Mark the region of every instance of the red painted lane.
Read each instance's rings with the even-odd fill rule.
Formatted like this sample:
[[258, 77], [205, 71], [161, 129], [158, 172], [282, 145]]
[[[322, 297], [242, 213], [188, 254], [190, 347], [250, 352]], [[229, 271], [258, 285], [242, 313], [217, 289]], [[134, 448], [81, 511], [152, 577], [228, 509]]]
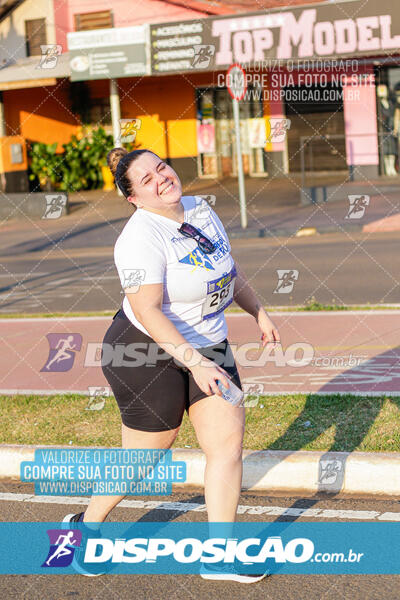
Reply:
[[[240, 372], [243, 382], [261, 384], [264, 388], [258, 392], [268, 394], [301, 393], [329, 393], [342, 392], [378, 394], [387, 393], [400, 393], [400, 355], [399, 351], [400, 329], [400, 311], [351, 311], [333, 313], [327, 312], [306, 313], [302, 312], [284, 313], [270, 313], [270, 317], [278, 327], [282, 343], [282, 351], [275, 354], [271, 351], [268, 362], [259, 366], [241, 367]], [[257, 327], [253, 319], [243, 316], [230, 318], [229, 324], [232, 341], [260, 340]], [[303, 355], [301, 347], [306, 351]], [[297, 344], [299, 348], [294, 352]]]
[[[296, 392], [309, 393], [325, 393], [344, 392], [378, 394], [388, 393], [400, 395], [400, 311], [348, 311], [344, 312], [295, 312], [269, 313], [280, 332], [282, 344], [275, 352], [269, 348], [262, 350], [259, 330], [254, 320], [247, 315], [227, 315], [230, 341], [234, 348], [242, 382], [252, 387], [254, 393], [283, 394]], [[79, 391], [88, 393], [88, 387], [108, 385], [99, 366], [88, 366], [89, 355], [95, 362], [95, 346], [99, 346], [111, 321], [111, 317], [84, 318], [0, 320], [1, 355], [0, 372], [0, 392], [46, 391], [53, 393], [60, 391]], [[44, 366], [49, 363], [49, 339], [53, 346], [58, 345], [59, 354], [47, 371]], [[55, 365], [65, 371], [52, 371]], [[54, 349], [50, 359], [56, 354]]]

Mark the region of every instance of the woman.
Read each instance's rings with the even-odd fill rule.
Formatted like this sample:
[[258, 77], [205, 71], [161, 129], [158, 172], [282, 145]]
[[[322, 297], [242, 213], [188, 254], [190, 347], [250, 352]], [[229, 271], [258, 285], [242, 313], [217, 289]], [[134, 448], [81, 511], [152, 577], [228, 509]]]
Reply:
[[[105, 365], [102, 370], [112, 389], [121, 413], [123, 448], [170, 448], [178, 434], [184, 411], [188, 412], [200, 445], [206, 456], [205, 497], [209, 522], [235, 522], [242, 481], [242, 448], [245, 420], [245, 407], [232, 405], [222, 397], [218, 381], [228, 389], [230, 377], [240, 389], [240, 378], [227, 339], [227, 328], [223, 310], [234, 300], [256, 319], [262, 333], [263, 344], [280, 342], [278, 331], [259, 302], [230, 253], [230, 244], [222, 223], [211, 207], [199, 197], [182, 197], [181, 181], [173, 169], [150, 150], [138, 150], [128, 153], [123, 148], [115, 148], [109, 153], [107, 160], [119, 188], [135, 210], [115, 243], [114, 258], [125, 294], [122, 306], [105, 335], [103, 342], [110, 345], [141, 343], [153, 348], [152, 357], [145, 365], [134, 367]], [[77, 515], [67, 515], [65, 522], [101, 523], [124, 496], [92, 496], [86, 511]], [[217, 572], [210, 566], [201, 576], [211, 579], [228, 579], [249, 583], [261, 580], [265, 575], [241, 575], [233, 571]]]

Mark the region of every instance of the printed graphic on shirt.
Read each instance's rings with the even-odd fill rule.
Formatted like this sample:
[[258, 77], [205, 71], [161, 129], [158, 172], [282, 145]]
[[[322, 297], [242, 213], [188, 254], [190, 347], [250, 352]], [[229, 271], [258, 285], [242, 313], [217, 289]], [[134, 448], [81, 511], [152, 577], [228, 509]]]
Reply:
[[211, 261], [218, 263], [225, 255], [229, 253], [229, 246], [225, 239], [218, 233], [214, 237], [210, 238], [215, 246], [215, 251], [209, 255], [204, 253], [198, 248], [197, 248], [184, 257], [178, 260], [182, 263], [192, 264], [195, 268], [200, 267], [209, 270], [214, 270], [214, 268]]
[[179, 262], [189, 264], [194, 266], [195, 268], [199, 267], [204, 268], [208, 270], [215, 270], [212, 264], [206, 256], [208, 255], [203, 254], [198, 247], [191, 252], [187, 255], [180, 259], [179, 258]]
[[225, 239], [219, 234], [217, 234], [216, 238], [213, 238], [212, 240], [216, 247], [216, 251], [212, 254], [212, 258], [216, 263], [220, 260], [229, 252], [229, 248], [227, 243]]

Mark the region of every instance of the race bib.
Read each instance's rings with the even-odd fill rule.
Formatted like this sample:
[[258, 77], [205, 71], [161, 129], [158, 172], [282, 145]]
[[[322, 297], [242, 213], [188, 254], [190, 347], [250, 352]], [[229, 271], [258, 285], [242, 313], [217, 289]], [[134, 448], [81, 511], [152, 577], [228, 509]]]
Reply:
[[237, 274], [235, 267], [229, 273], [207, 283], [207, 294], [202, 311], [202, 319], [212, 318], [224, 310], [232, 302], [235, 282], [235, 278]]

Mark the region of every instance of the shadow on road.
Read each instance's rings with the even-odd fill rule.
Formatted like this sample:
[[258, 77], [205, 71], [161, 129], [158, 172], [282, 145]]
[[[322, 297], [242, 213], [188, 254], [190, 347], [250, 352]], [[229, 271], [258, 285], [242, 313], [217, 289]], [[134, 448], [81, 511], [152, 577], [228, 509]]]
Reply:
[[[65, 249], [66, 247], [87, 248], [99, 244], [90, 244], [88, 237], [92, 234], [97, 233], [102, 245], [107, 245], [108, 240], [109, 245], [113, 245], [123, 227], [127, 223], [127, 218], [119, 218], [95, 223], [69, 231], [58, 233], [55, 235], [45, 235], [45, 240], [28, 240], [11, 246], [1, 251], [2, 257], [23, 255], [28, 252], [37, 252], [54, 249]], [[67, 243], [73, 241], [73, 246]]]
[[[289, 514], [283, 513], [274, 520], [265, 524], [265, 530], [259, 534], [268, 538], [270, 525], [278, 522], [282, 523], [278, 533], [274, 528], [273, 535], [279, 535], [301, 516], [290, 514], [289, 510], [294, 508], [303, 509], [312, 508], [321, 498], [321, 492], [325, 492], [328, 499], [334, 499], [341, 491], [346, 470], [347, 457], [360, 446], [382, 409], [387, 395], [383, 393], [374, 397], [364, 397], [366, 408], [364, 420], [357, 419], [357, 425], [353, 422], [354, 411], [360, 409], [360, 403], [355, 404], [344, 396], [340, 414], [338, 414], [335, 407], [329, 405], [329, 398], [309, 394], [302, 411], [283, 433], [270, 445], [264, 450], [287, 450], [291, 453], [301, 450], [304, 443], [296, 442], [299, 438], [298, 433], [299, 426], [313, 419], [315, 424], [316, 407], [323, 404], [324, 425], [309, 431], [307, 442], [311, 442], [331, 427], [335, 425], [335, 437], [328, 451], [321, 455], [318, 482], [318, 489], [314, 496], [296, 499], [288, 509]], [[330, 391], [333, 383], [343, 386], [344, 381], [349, 388], [349, 381], [353, 381], [351, 387], [356, 387], [355, 382], [360, 383], [360, 379], [370, 384], [372, 393], [378, 383], [392, 378], [393, 369], [400, 369], [399, 347], [375, 357], [334, 377], [327, 385], [321, 387], [320, 392], [325, 391], [328, 386]], [[162, 511], [162, 519], [159, 515], [159, 510], [149, 510], [138, 522], [158, 521], [168, 523], [185, 513], [180, 510]], [[197, 494], [181, 502], [205, 504], [204, 496]], [[400, 397], [390, 399], [400, 410]], [[258, 454], [258, 450], [245, 458], [243, 464]], [[249, 485], [254, 486], [260, 480], [252, 480]], [[134, 535], [134, 525], [129, 531]], [[331, 452], [339, 452], [332, 457]], [[274, 572], [279, 571], [275, 566]]]
[[[361, 403], [354, 404], [354, 399], [350, 399], [344, 394], [340, 412], [337, 412], [337, 405], [330, 405], [329, 396], [308, 395], [302, 411], [283, 433], [263, 450], [284, 450], [293, 453], [302, 449], [304, 442], [299, 440], [299, 431], [308, 422], [315, 426], [306, 431], [307, 445], [333, 426], [335, 427], [335, 435], [332, 443], [326, 454], [321, 455], [318, 484], [318, 492], [339, 493], [342, 488], [346, 469], [346, 462], [348, 455], [360, 446], [382, 409], [388, 394], [380, 393], [378, 386], [384, 381], [388, 382], [397, 376], [400, 368], [400, 356], [399, 347], [385, 352], [339, 374], [318, 390], [319, 393], [335, 395], [331, 388], [335, 385], [348, 390], [348, 395], [355, 394], [361, 398], [365, 407], [364, 418], [360, 419], [357, 413], [357, 420], [353, 419], [355, 415], [355, 410], [359, 411], [362, 407]], [[368, 393], [375, 396], [368, 396], [358, 391], [361, 384], [370, 386]], [[348, 453], [329, 459], [328, 452]], [[400, 409], [400, 398], [392, 397], [391, 401]], [[316, 413], [320, 413], [323, 424], [316, 422]], [[247, 459], [256, 456], [258, 452], [253, 452]], [[254, 481], [252, 485], [258, 483]]]

